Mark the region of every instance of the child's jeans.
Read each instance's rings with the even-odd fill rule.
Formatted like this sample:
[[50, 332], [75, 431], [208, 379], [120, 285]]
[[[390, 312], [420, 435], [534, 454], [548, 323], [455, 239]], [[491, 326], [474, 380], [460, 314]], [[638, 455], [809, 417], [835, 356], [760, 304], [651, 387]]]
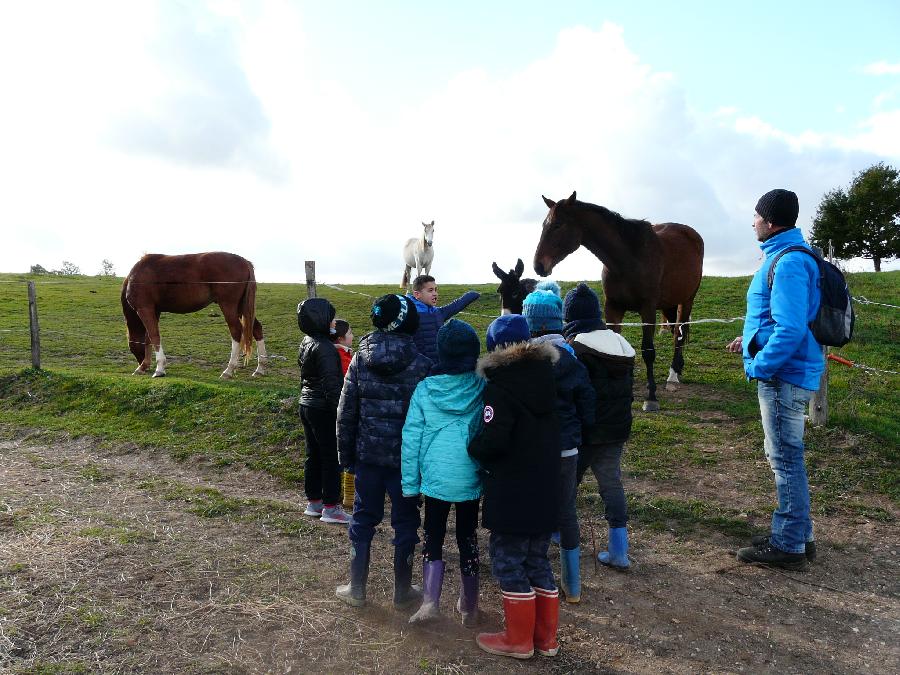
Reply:
[[579, 448], [578, 479], [579, 484], [589, 467], [596, 477], [599, 493], [604, 503], [606, 519], [610, 528], [616, 528], [625, 527], [627, 523], [627, 512], [625, 495], [621, 479], [621, 459], [624, 448], [624, 442], [588, 445]]
[[423, 558], [425, 562], [442, 560], [442, 552], [450, 509], [455, 503], [456, 511], [456, 539], [459, 552], [461, 574], [468, 576], [474, 575], [478, 572], [479, 556], [477, 534], [479, 499], [462, 502], [449, 502], [425, 496], [424, 539]]
[[401, 470], [397, 468], [385, 467], [360, 462], [355, 465], [355, 484], [356, 494], [349, 532], [351, 543], [369, 543], [373, 538], [376, 526], [380, 524], [384, 516], [384, 505], [385, 493], [391, 498], [391, 524], [394, 530], [393, 545], [400, 547], [417, 544], [420, 540], [417, 533], [420, 523], [420, 518], [418, 509], [419, 497], [403, 497], [401, 487]]
[[503, 592], [527, 593], [533, 588], [540, 588], [548, 590], [556, 590], [556, 586], [548, 556], [551, 533], [527, 535], [504, 534], [491, 531], [489, 545], [492, 567], [492, 573]]
[[306, 458], [304, 464], [304, 489], [307, 500], [321, 500], [328, 505], [337, 504], [340, 500], [340, 470], [336, 442], [336, 410], [321, 409], [300, 405], [300, 416], [304, 431], [306, 450]]
[[577, 488], [578, 482], [576, 477], [578, 461], [578, 453], [570, 456], [562, 457], [560, 463], [560, 490], [559, 521], [560, 543], [561, 548], [569, 550], [576, 549], [580, 544], [580, 532], [576, 504]]

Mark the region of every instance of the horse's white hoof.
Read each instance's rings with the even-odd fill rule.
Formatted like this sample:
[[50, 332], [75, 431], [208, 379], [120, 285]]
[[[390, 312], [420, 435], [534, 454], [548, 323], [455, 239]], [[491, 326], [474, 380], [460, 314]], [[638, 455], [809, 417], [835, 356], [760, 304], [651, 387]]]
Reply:
[[132, 374], [133, 375], [143, 375], [147, 374], [147, 370], [140, 367], [139, 367], [134, 370]]
[[267, 371], [261, 370], [257, 370], [252, 373], [251, 377], [261, 377], [265, 375]]
[[232, 373], [226, 370], [225, 372], [224, 370], [220, 376], [221, 379], [232, 379], [233, 375]]
[[643, 412], [657, 412], [661, 409], [658, 401], [645, 400], [643, 406]]
[[163, 371], [158, 371], [153, 373], [152, 377], [154, 378], [165, 377], [166, 373]]
[[680, 383], [677, 382], [667, 381], [664, 389], [668, 392], [677, 392], [680, 388]]

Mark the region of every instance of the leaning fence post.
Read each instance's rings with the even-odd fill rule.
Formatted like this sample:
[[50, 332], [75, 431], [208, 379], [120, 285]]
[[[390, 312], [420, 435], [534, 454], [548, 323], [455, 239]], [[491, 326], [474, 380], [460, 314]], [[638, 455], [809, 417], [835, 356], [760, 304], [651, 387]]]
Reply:
[[[827, 358], [828, 346], [822, 346], [823, 359], [825, 363], [825, 367], [820, 378], [819, 389], [813, 393], [809, 406], [809, 411], [810, 423], [814, 426], [823, 426], [827, 423], [828, 407], [828, 365]], [[829, 251], [828, 258], [829, 262], [833, 262], [833, 247], [829, 241]], [[815, 249], [819, 255], [823, 255], [823, 251], [817, 247]]]
[[307, 292], [308, 298], [313, 298], [317, 297], [316, 281], [315, 276], [315, 261], [305, 261], [305, 269]]
[[31, 355], [32, 365], [34, 369], [39, 370], [41, 366], [40, 359], [40, 349], [39, 328], [35, 285], [33, 281], [28, 281], [27, 284], [28, 293], [29, 311], [30, 335], [31, 339]]

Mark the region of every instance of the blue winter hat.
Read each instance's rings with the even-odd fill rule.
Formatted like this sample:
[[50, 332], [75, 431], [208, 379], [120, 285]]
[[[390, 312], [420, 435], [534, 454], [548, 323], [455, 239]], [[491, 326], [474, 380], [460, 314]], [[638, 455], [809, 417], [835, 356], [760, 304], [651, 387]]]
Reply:
[[438, 367], [434, 370], [443, 373], [459, 373], [473, 371], [481, 349], [481, 345], [477, 333], [473, 327], [466, 322], [456, 319], [451, 319], [439, 329], [437, 337]]
[[536, 290], [527, 295], [523, 303], [523, 316], [527, 319], [530, 332], [549, 331], [560, 331], [563, 326], [563, 303], [560, 297], [551, 290]]
[[567, 293], [564, 302], [564, 316], [567, 323], [563, 330], [563, 335], [567, 338], [580, 333], [606, 329], [606, 325], [603, 320], [603, 315], [598, 296], [588, 285], [581, 281], [578, 286]]
[[548, 280], [544, 280], [538, 281], [535, 287], [535, 290], [540, 290], [549, 291], [555, 294], [556, 296], [561, 297], [561, 289], [558, 283], [552, 280]]
[[489, 325], [486, 336], [486, 343], [488, 351], [493, 352], [496, 347], [511, 344], [528, 341], [531, 336], [527, 321], [522, 315], [510, 314], [500, 316]]

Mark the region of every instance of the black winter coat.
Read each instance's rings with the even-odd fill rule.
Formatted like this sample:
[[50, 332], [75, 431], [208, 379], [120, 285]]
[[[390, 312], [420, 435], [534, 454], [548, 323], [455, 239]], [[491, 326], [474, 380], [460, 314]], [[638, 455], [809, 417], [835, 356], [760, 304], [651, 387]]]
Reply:
[[554, 375], [552, 364], [559, 359], [559, 350], [550, 344], [520, 343], [494, 351], [480, 359], [477, 371], [488, 379], [483, 394], [485, 403], [482, 429], [469, 446], [469, 455], [479, 463], [482, 471], [484, 501], [482, 523], [484, 527], [499, 533], [529, 535], [552, 533], [557, 529], [560, 466], [559, 429], [556, 412]]
[[560, 357], [554, 366], [556, 393], [557, 413], [560, 429], [560, 450], [564, 451], [579, 447], [582, 443], [583, 432], [595, 423], [596, 396], [586, 368], [571, 352], [562, 335], [558, 334], [549, 334], [532, 339], [533, 342], [547, 342], [552, 344], [560, 351]]
[[300, 405], [315, 408], [333, 410], [337, 409], [343, 383], [343, 375], [340, 362], [340, 358], [334, 345], [329, 339], [330, 324], [335, 315], [334, 307], [325, 298], [311, 298], [302, 302], [298, 307], [298, 323], [301, 330], [306, 334], [299, 347], [298, 362], [301, 380]]
[[400, 469], [402, 432], [410, 400], [417, 385], [428, 373], [432, 365], [431, 360], [419, 353], [411, 335], [394, 332], [375, 331], [362, 338], [348, 368], [337, 414], [337, 441], [340, 465], [349, 469], [359, 462]]
[[633, 380], [635, 351], [624, 337], [610, 330], [598, 330], [579, 334], [568, 340], [580, 361], [585, 365], [596, 394], [596, 417], [594, 425], [584, 433], [583, 444], [601, 444], [626, 441], [630, 435], [632, 422]]

